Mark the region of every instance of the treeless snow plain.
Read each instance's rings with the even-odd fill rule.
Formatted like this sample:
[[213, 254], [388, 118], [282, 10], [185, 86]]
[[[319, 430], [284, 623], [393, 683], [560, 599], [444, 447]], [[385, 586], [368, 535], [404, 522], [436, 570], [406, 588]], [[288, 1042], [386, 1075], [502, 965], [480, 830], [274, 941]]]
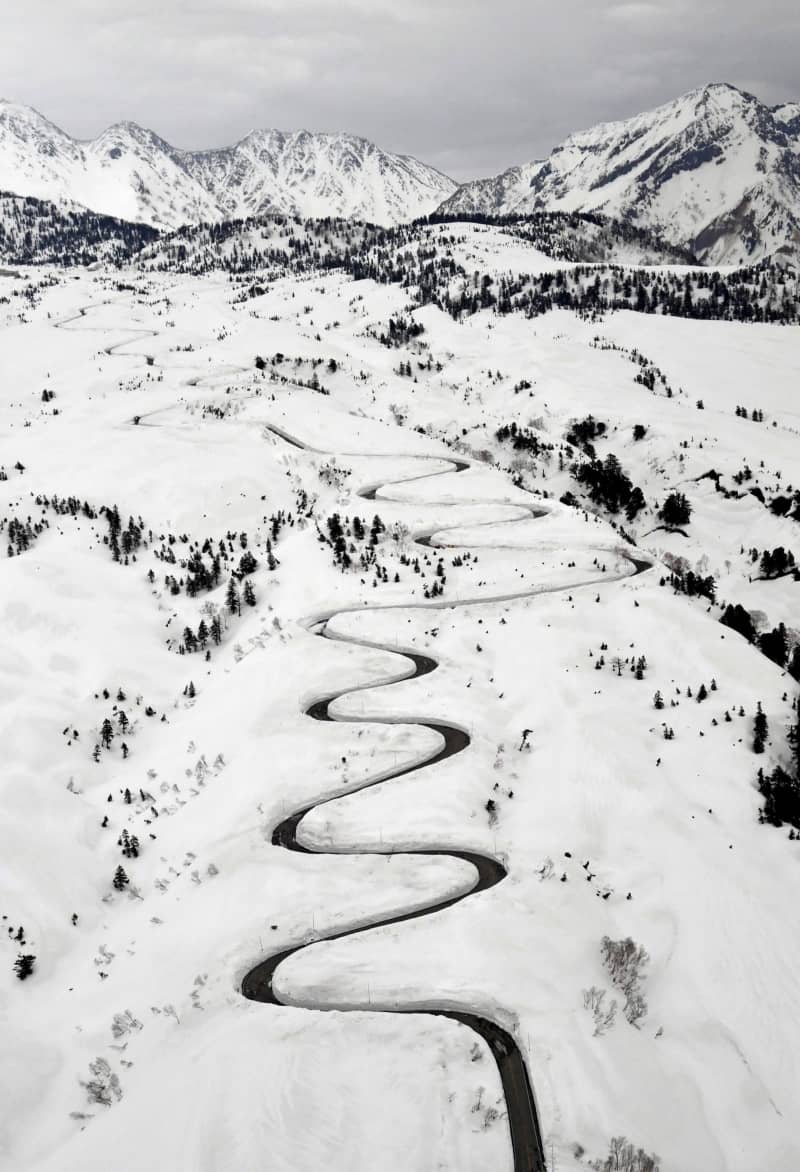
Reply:
[[[48, 521], [29, 549], [2, 562], [0, 690], [5, 765], [0, 778], [0, 913], [9, 936], [0, 970], [0, 1162], [37, 1172], [151, 1167], [206, 1172], [511, 1169], [511, 1149], [500, 1078], [487, 1046], [466, 1027], [424, 1013], [441, 1005], [481, 1013], [509, 1030], [524, 1056], [535, 1091], [548, 1163], [559, 1170], [587, 1168], [618, 1134], [659, 1155], [664, 1172], [789, 1172], [798, 1166], [800, 932], [793, 891], [798, 849], [784, 831], [758, 824], [757, 765], [786, 760], [795, 681], [718, 621], [720, 608], [660, 586], [665, 553], [718, 575], [719, 596], [791, 625], [798, 610], [795, 580], [757, 581], [744, 550], [792, 544], [797, 522], [773, 516], [751, 496], [729, 500], [700, 478], [711, 467], [730, 481], [746, 459], [764, 489], [798, 483], [796, 340], [791, 330], [615, 315], [595, 324], [558, 311], [535, 321], [480, 314], [459, 325], [431, 307], [416, 312], [426, 331], [411, 353], [415, 379], [397, 375], [398, 354], [373, 335], [407, 306], [404, 291], [336, 277], [275, 283], [263, 297], [236, 304], [228, 281], [112, 274], [32, 272], [0, 279], [4, 395], [0, 407], [1, 517]], [[629, 528], [641, 553], [600, 515], [558, 503], [574, 482], [556, 459], [510, 463], [495, 430], [513, 418], [557, 446], [570, 422], [591, 412], [609, 425], [597, 453], [615, 452], [649, 504]], [[240, 557], [246, 532], [256, 604], [225, 612], [226, 575], [210, 592], [170, 594], [164, 574], [185, 578], [190, 543], [225, 541]], [[459, 859], [402, 855], [427, 846], [496, 856], [509, 872], [504, 882], [434, 914], [326, 943], [319, 938], [469, 892], [475, 869]], [[646, 1014], [633, 1026], [601, 960], [603, 936], [644, 945]], [[317, 533], [334, 513], [385, 524], [374, 548], [386, 582], [369, 562], [343, 571]], [[74, 498], [143, 520], [144, 542], [127, 565], [112, 560], [105, 517], [55, 512], [35, 496]], [[472, 736], [464, 754], [359, 792], [361, 785], [436, 752], [437, 736], [414, 721], [455, 723]], [[242, 978], [263, 957], [309, 942], [275, 973], [281, 1007], [242, 998]], [[647, 390], [625, 352], [598, 348], [596, 339], [645, 352], [674, 385], [673, 398]], [[678, 487], [695, 506], [687, 537], [657, 528], [656, 505]], [[272, 831], [288, 814], [326, 799], [299, 826], [299, 841], [326, 854], [299, 855], [272, 846]], [[220, 646], [180, 655], [181, 633], [216, 612], [225, 621]], [[619, 1003], [615, 1022], [600, 1031], [585, 998], [593, 988]], [[410, 660], [342, 638], [435, 657], [438, 669], [412, 681]], [[768, 757], [752, 755], [752, 721], [759, 701], [769, 719]], [[311, 701], [347, 690], [324, 725], [302, 714]], [[11, 967], [20, 950], [37, 956], [34, 976], [19, 983]], [[765, 424], [734, 416], [737, 404], [764, 406]], [[139, 857], [121, 857], [121, 832], [139, 837]], [[636, 577], [627, 554], [657, 561]], [[115, 736], [93, 759], [107, 716]], [[120, 892], [111, 883], [121, 863], [131, 882]], [[290, 513], [273, 542], [272, 517]], [[315, 372], [327, 395], [304, 386]]]

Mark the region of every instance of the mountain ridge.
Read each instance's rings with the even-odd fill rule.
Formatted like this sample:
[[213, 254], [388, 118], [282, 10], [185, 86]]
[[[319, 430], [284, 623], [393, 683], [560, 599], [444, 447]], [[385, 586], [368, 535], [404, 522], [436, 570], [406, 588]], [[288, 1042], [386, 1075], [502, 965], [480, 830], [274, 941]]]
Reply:
[[35, 109], [0, 98], [0, 188], [54, 202], [65, 199], [99, 213], [167, 229], [201, 221], [215, 222], [273, 211], [304, 215], [343, 215], [389, 225], [429, 213], [457, 187], [456, 182], [411, 156], [388, 153], [363, 137], [345, 134], [253, 129], [232, 146], [192, 151], [177, 149], [153, 131], [129, 120], [114, 123], [90, 141], [73, 138]]
[[709, 264], [749, 263], [777, 253], [797, 255], [800, 247], [800, 104], [792, 103], [771, 107], [729, 83], [709, 83], [658, 107], [627, 119], [603, 123], [568, 136], [547, 158], [512, 167], [498, 175], [464, 184], [438, 208], [439, 213], [525, 214], [538, 211], [597, 212], [646, 227], [675, 244], [689, 248]]
[[341, 217], [392, 226], [431, 214], [529, 215], [543, 211], [595, 213], [645, 229], [676, 247], [690, 251], [706, 264], [752, 264], [769, 256], [796, 261], [800, 256], [800, 101], [771, 106], [728, 83], [714, 81], [632, 118], [604, 122], [569, 135], [545, 158], [513, 166], [497, 175], [460, 184], [413, 156], [388, 153], [364, 137], [345, 133], [253, 128], [232, 145], [191, 151], [174, 147], [154, 131], [124, 119], [87, 141], [73, 138], [35, 109], [0, 98], [0, 189], [49, 201], [76, 204], [101, 214], [170, 231], [185, 225], [278, 214], [310, 218]]

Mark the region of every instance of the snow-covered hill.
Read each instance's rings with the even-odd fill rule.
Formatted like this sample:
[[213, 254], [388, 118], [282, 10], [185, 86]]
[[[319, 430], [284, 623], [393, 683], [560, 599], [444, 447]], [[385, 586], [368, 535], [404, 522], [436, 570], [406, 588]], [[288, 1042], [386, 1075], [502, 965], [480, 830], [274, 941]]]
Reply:
[[147, 225], [132, 223], [89, 211], [79, 205], [65, 201], [56, 204], [33, 197], [13, 195], [0, 190], [0, 264], [57, 264], [65, 267], [73, 265], [90, 265], [101, 259], [120, 263], [158, 237], [157, 230]]
[[567, 138], [546, 160], [512, 168], [499, 176], [464, 185], [440, 207], [441, 212], [526, 213], [538, 210], [597, 211], [650, 228], [712, 263], [742, 263], [780, 252], [795, 254], [800, 243], [800, 105], [790, 104], [771, 109], [752, 96], [726, 84], [709, 84], [655, 110], [621, 122], [602, 124]]
[[254, 130], [233, 147], [195, 153], [177, 150], [152, 132], [127, 121], [114, 126], [89, 143], [76, 141], [32, 108], [0, 100], [0, 189], [58, 202], [67, 199], [97, 212], [168, 228], [204, 220], [212, 222], [273, 211], [304, 215], [359, 217], [383, 224], [399, 223], [430, 212], [457, 187], [448, 177], [410, 157], [386, 153], [367, 140], [343, 134], [284, 133], [273, 130]]

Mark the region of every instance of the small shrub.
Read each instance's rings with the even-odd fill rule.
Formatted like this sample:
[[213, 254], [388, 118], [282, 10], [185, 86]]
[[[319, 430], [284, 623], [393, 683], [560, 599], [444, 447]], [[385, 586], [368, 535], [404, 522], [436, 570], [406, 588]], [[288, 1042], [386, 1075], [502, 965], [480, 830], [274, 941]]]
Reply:
[[108, 1062], [104, 1059], [99, 1057], [89, 1064], [90, 1073], [93, 1077], [88, 1081], [82, 1083], [86, 1090], [90, 1102], [100, 1105], [109, 1106], [123, 1097], [118, 1077], [111, 1069]]
[[14, 964], [14, 970], [18, 979], [23, 981], [34, 972], [36, 957], [31, 954], [19, 954]]

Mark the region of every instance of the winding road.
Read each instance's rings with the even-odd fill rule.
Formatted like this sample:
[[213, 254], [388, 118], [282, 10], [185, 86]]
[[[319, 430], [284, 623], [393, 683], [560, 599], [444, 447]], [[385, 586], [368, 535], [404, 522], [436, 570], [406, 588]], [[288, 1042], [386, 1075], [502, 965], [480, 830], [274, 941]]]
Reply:
[[[298, 842], [298, 832], [305, 815], [337, 798], [327, 798], [300, 808], [273, 828], [272, 845], [298, 853], [434, 855], [462, 860], [475, 868], [475, 882], [467, 892], [434, 901], [416, 910], [380, 917], [369, 923], [327, 934], [262, 959], [242, 980], [243, 996], [261, 1004], [283, 1004], [274, 988], [274, 976], [281, 963], [312, 943], [335, 940], [437, 913], [502, 882], [508, 873], [502, 863], [492, 856], [447, 846], [398, 851], [316, 851]], [[483, 1015], [436, 1005], [434, 997], [424, 1006], [381, 1008], [371, 1004], [362, 1006], [363, 1011], [426, 1014], [447, 1018], [468, 1027], [486, 1042], [497, 1064], [505, 1098], [515, 1172], [547, 1172], [535, 1095], [524, 1059], [515, 1038], [498, 1023]], [[637, 575], [651, 568], [652, 563], [624, 552], [633, 569], [630, 574], [596, 577], [565, 587], [543, 587], [505, 594], [461, 599], [346, 607], [309, 621], [308, 626], [321, 637], [378, 649], [411, 663], [413, 669], [392, 681], [418, 679], [437, 669], [438, 661], [428, 656], [331, 632], [327, 624], [338, 614], [398, 609], [440, 609], [518, 600], [609, 582]], [[467, 732], [456, 725], [403, 716], [401, 721], [429, 729], [441, 737], [443, 745], [424, 760], [365, 781], [358, 791], [404, 776], [465, 752], [471, 743]], [[316, 721], [359, 720], [331, 716], [330, 708], [334, 701], [345, 695], [388, 684], [385, 679], [314, 700], [305, 713]], [[447, 465], [436, 470], [392, 481], [396, 485], [471, 468], [465, 461], [415, 455], [418, 460]], [[98, 305], [79, 307], [78, 312], [53, 324], [55, 328], [106, 331], [108, 327], [73, 325]], [[105, 354], [115, 357], [120, 349], [160, 331], [130, 328], [130, 338], [104, 348]], [[547, 510], [513, 503], [520, 516], [483, 523], [489, 525], [544, 516]], [[390, 484], [363, 487], [357, 495], [368, 500], [391, 500]], [[277, 426], [268, 425], [268, 430], [295, 447], [325, 455]], [[436, 547], [433, 536], [448, 531], [439, 525], [432, 534], [416, 534], [414, 543], [424, 548]], [[355, 1007], [304, 1002], [301, 1007], [316, 1010], [347, 1010]], [[472, 501], [450, 502], [446, 505], [482, 503], [510, 506], [508, 501], [476, 502]], [[153, 362], [151, 354], [129, 351], [127, 355]], [[214, 376], [204, 375], [188, 380], [191, 387]], [[476, 527], [475, 523], [462, 521], [451, 528]], [[378, 453], [337, 453], [342, 456], [374, 455]], [[370, 724], [392, 723], [369, 717]]]
[[[362, 1008], [374, 1012], [423, 1013], [448, 1018], [468, 1027], [486, 1041], [498, 1067], [506, 1103], [515, 1172], [547, 1172], [535, 1095], [524, 1059], [514, 1037], [495, 1021], [478, 1014], [437, 1007], [381, 1008], [369, 1004]], [[380, 852], [408, 855], [435, 855], [468, 861], [475, 869], [476, 881], [468, 892], [436, 901], [414, 911], [384, 916], [366, 925], [318, 936], [312, 943], [334, 940], [437, 913], [498, 884], [507, 876], [504, 866], [494, 857], [444, 846], [424, 849]], [[339, 613], [394, 609], [435, 609], [521, 599], [568, 588], [562, 587], [464, 600], [343, 608], [314, 623], [314, 631], [318, 636], [375, 648], [410, 660], [414, 671], [403, 680], [419, 678], [435, 670], [438, 662], [430, 657], [378, 643], [335, 635], [327, 625]], [[468, 750], [470, 737], [461, 727], [402, 716], [403, 723], [425, 727], [441, 735], [443, 747], [422, 761], [363, 782], [359, 790], [402, 777]], [[282, 962], [307, 946], [308, 942], [267, 957], [248, 972], [241, 983], [244, 997], [265, 1004], [283, 1004], [274, 989], [274, 975]], [[337, 798], [329, 798], [300, 808], [276, 826], [271, 837], [273, 845], [298, 853], [332, 853], [306, 847], [298, 841], [298, 830], [306, 814]], [[387, 684], [383, 681], [347, 689], [314, 701], [304, 712], [311, 719], [322, 721], [358, 719], [333, 717], [329, 711], [334, 701], [345, 695]], [[463, 472], [471, 465], [457, 460], [444, 469], [394, 481], [395, 485], [449, 472]], [[389, 499], [388, 486], [363, 488], [358, 495], [370, 500]], [[295, 447], [316, 451], [278, 427], [270, 426], [269, 430]], [[628, 578], [651, 568], [651, 562], [625, 555], [634, 567]], [[542, 515], [543, 510], [523, 504], [521, 520]], [[353, 1006], [318, 1005], [304, 1002], [302, 1007], [316, 1010], [353, 1008]], [[415, 544], [432, 547], [431, 535], [415, 537]], [[611, 581], [607, 575], [579, 584], [585, 586]], [[359, 850], [334, 853], [373, 854], [379, 852]], [[382, 721], [369, 718], [369, 723], [378, 724]], [[436, 534], [447, 531], [439, 526]]]

